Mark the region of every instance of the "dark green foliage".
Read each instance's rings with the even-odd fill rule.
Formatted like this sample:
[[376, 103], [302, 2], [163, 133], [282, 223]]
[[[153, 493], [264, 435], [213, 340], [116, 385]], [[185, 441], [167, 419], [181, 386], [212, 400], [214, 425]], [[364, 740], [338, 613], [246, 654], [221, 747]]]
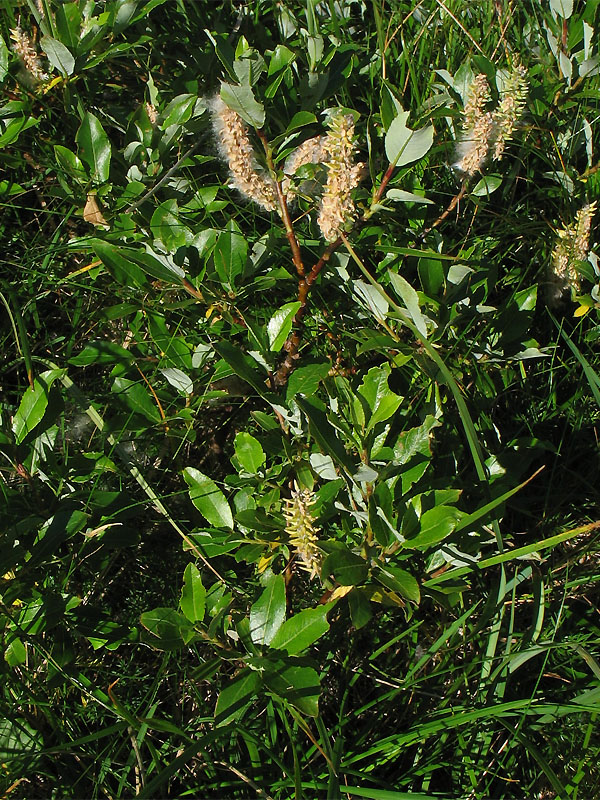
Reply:
[[[0, 388], [1, 524], [0, 788], [6, 797], [371, 798], [586, 798], [598, 795], [598, 544], [599, 285], [593, 205], [598, 197], [599, 1], [495, 2], [253, 0], [245, 4], [178, 0], [1, 0], [0, 78], [6, 94], [0, 109], [2, 380]], [[470, 173], [467, 156], [481, 129], [468, 123], [477, 75], [484, 75], [488, 89], [477, 113], [492, 121], [486, 151]], [[299, 146], [312, 139], [312, 156], [293, 169]], [[517, 109], [503, 141], [512, 96]], [[521, 76], [528, 89], [506, 91]]]

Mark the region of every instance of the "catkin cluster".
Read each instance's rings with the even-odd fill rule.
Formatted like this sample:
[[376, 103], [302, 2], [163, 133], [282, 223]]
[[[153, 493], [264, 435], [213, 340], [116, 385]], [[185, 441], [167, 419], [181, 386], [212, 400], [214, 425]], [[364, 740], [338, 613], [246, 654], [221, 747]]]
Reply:
[[464, 112], [461, 138], [458, 144], [454, 168], [468, 178], [479, 172], [490, 153], [493, 160], [501, 160], [506, 144], [511, 138], [524, 108], [528, 88], [527, 71], [522, 65], [516, 65], [508, 74], [503, 86], [499, 103], [495, 111], [485, 111], [490, 99], [490, 92], [486, 77], [482, 74], [477, 75], [470, 89]]
[[[364, 165], [354, 163], [354, 118], [337, 111], [329, 113], [328, 133], [308, 139], [292, 152], [283, 165], [285, 177], [281, 184], [282, 192], [290, 201], [295, 190], [292, 179], [299, 169], [308, 164], [322, 164], [327, 168], [327, 178], [319, 209], [318, 224], [325, 241], [334, 241], [354, 217], [354, 206], [351, 196], [352, 190], [359, 184]], [[230, 108], [217, 96], [209, 103], [219, 151], [229, 167], [232, 186], [245, 196], [268, 211], [277, 209], [277, 192], [274, 180], [259, 167], [245, 124], [239, 114]]]
[[573, 224], [557, 231], [557, 238], [552, 252], [551, 263], [549, 301], [556, 303], [567, 288], [579, 289], [579, 278], [576, 268], [578, 263], [587, 259], [589, 251], [589, 241], [592, 221], [596, 208], [596, 202], [584, 205], [578, 212]]
[[354, 206], [351, 195], [352, 190], [358, 186], [364, 165], [354, 163], [354, 120], [352, 116], [333, 112], [329, 117], [329, 131], [323, 146], [326, 155], [327, 181], [322, 198], [318, 220], [318, 225], [325, 240], [331, 242], [335, 240], [354, 216]]
[[215, 132], [220, 153], [229, 166], [232, 186], [243, 195], [268, 211], [274, 211], [276, 207], [276, 187], [270, 176], [259, 170], [253, 147], [249, 138], [247, 129], [240, 115], [225, 104], [217, 95], [210, 104]]
[[315, 502], [314, 493], [307, 489], [300, 490], [296, 488], [291, 494], [291, 499], [285, 499], [286, 506], [284, 513], [286, 524], [286, 532], [289, 538], [289, 544], [294, 551], [301, 567], [313, 578], [320, 572], [321, 562], [321, 553], [318, 547], [318, 529], [315, 525], [315, 520], [310, 508]]
[[19, 27], [10, 31], [13, 52], [17, 54], [25, 71], [26, 77], [30, 83], [35, 84], [48, 80], [49, 76], [43, 69], [36, 49], [30, 37]]

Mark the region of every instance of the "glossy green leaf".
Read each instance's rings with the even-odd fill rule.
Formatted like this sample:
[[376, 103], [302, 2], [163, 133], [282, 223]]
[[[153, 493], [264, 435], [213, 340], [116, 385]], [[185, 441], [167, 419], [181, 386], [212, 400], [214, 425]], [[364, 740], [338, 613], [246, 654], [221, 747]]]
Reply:
[[303, 651], [320, 638], [330, 628], [326, 616], [332, 605], [328, 604], [315, 608], [311, 608], [300, 612], [284, 622], [271, 641], [271, 648], [284, 650], [290, 655], [294, 655]]
[[311, 396], [316, 392], [321, 381], [328, 376], [331, 366], [330, 362], [323, 362], [299, 367], [293, 372], [288, 381], [287, 394], [288, 401], [298, 395]]
[[9, 51], [3, 38], [0, 35], [0, 82], [2, 82], [8, 73], [9, 55]]
[[403, 545], [406, 549], [426, 549], [433, 546], [446, 539], [452, 532], [456, 526], [461, 514], [456, 508], [442, 505], [433, 508], [423, 513], [420, 520], [419, 532], [416, 537], [406, 540]]
[[481, 178], [471, 191], [471, 195], [478, 197], [486, 197], [499, 188], [502, 183], [502, 176], [490, 175]]
[[13, 419], [13, 431], [16, 443], [20, 444], [36, 427], [42, 421], [48, 405], [50, 387], [55, 380], [65, 375], [65, 370], [56, 369], [44, 372], [35, 379], [33, 386], [28, 387], [23, 396]]
[[406, 123], [409, 113], [401, 110], [392, 122], [385, 136], [385, 149], [387, 157], [390, 163], [400, 167], [422, 158], [430, 149], [433, 143], [433, 126], [428, 126], [415, 131], [407, 127]]
[[126, 407], [135, 413], [141, 414], [153, 423], [160, 422], [161, 416], [155, 400], [147, 388], [144, 383], [121, 377], [116, 377], [113, 383], [112, 390]]
[[140, 618], [141, 625], [150, 633], [146, 640], [156, 649], [166, 651], [181, 649], [196, 636], [191, 622], [183, 615], [170, 608], [157, 608], [151, 611], [143, 613]]
[[265, 669], [264, 673], [264, 680], [266, 688], [284, 699], [304, 714], [314, 717], [318, 716], [318, 703], [320, 691], [319, 676], [313, 668], [305, 666], [285, 665], [281, 664], [278, 669], [269, 670]]
[[252, 367], [250, 360], [242, 351], [232, 345], [224, 339], [213, 344], [214, 349], [221, 358], [229, 365], [236, 375], [255, 389], [260, 396], [267, 397], [267, 388], [265, 384], [266, 374]]
[[185, 245], [188, 240], [192, 237], [191, 232], [180, 219], [178, 206], [175, 199], [171, 199], [163, 202], [157, 207], [152, 216], [150, 223], [150, 229], [153, 237], [161, 242], [164, 246], [167, 252], [172, 252]]
[[83, 164], [77, 155], [67, 148], [61, 145], [54, 145], [54, 150], [57, 161], [61, 168], [71, 177], [75, 179], [78, 183], [85, 184], [89, 180], [87, 172]]
[[286, 600], [285, 581], [283, 576], [273, 574], [267, 579], [264, 590], [258, 599], [252, 606], [250, 612], [250, 634], [254, 644], [269, 645], [285, 620], [286, 610]]
[[127, 364], [131, 363], [135, 358], [133, 353], [115, 342], [107, 341], [93, 341], [86, 345], [84, 349], [73, 358], [69, 359], [69, 363], [74, 366], [87, 366], [91, 364], [109, 364], [113, 365], [118, 363]]
[[369, 370], [358, 390], [359, 394], [367, 401], [371, 414], [366, 428], [367, 432], [380, 422], [384, 421], [393, 416], [400, 406], [403, 398], [395, 394], [388, 386], [390, 371], [389, 364], [379, 367], [374, 367]]
[[411, 573], [403, 569], [388, 565], [378, 570], [375, 576], [380, 583], [398, 594], [402, 597], [418, 604], [420, 601], [420, 589], [417, 581]]
[[235, 455], [241, 466], [248, 474], [256, 474], [265, 463], [266, 457], [260, 442], [250, 434], [246, 432], [239, 432], [236, 436], [234, 441]]
[[386, 194], [387, 198], [395, 202], [413, 202], [421, 204], [433, 204], [433, 201], [423, 196], [402, 190], [398, 189], [390, 189]]
[[26, 662], [27, 654], [24, 644], [20, 639], [16, 637], [11, 639], [11, 640], [4, 652], [4, 658], [8, 665], [12, 667], [16, 667]]
[[217, 700], [215, 711], [215, 725], [220, 726], [240, 717], [244, 710], [255, 696], [263, 681], [259, 673], [246, 667], [221, 691]]
[[186, 618], [192, 623], [202, 621], [205, 612], [206, 598], [206, 591], [201, 579], [200, 573], [197, 567], [194, 563], [189, 563], [185, 569], [183, 577], [183, 585], [180, 600], [180, 608]]
[[231, 288], [235, 285], [235, 279], [243, 272], [246, 262], [248, 249], [248, 245], [235, 220], [231, 219], [227, 224], [225, 230], [221, 232], [214, 248], [213, 255], [215, 269], [220, 279]]
[[238, 113], [242, 118], [246, 122], [254, 128], [259, 129], [263, 127], [265, 122], [265, 112], [264, 108], [255, 98], [249, 85], [234, 85], [222, 82], [220, 94], [223, 101], [227, 106]]
[[296, 402], [309, 421], [309, 431], [323, 452], [331, 457], [339, 464], [348, 470], [350, 474], [354, 474], [355, 468], [355, 461], [346, 451], [342, 442], [338, 437], [338, 433], [327, 418], [324, 404], [315, 398], [305, 398], [297, 397]]
[[395, 291], [403, 301], [410, 316], [420, 334], [427, 339], [427, 329], [424, 317], [421, 312], [417, 293], [413, 287], [408, 283], [404, 277], [389, 269], [388, 274]]
[[188, 467], [184, 469], [184, 477], [189, 486], [189, 492], [190, 498], [195, 506], [210, 524], [218, 528], [233, 528], [233, 518], [230, 506], [222, 491], [217, 486], [212, 479], [205, 475], [195, 468]]
[[75, 64], [75, 60], [72, 54], [66, 46], [60, 41], [48, 36], [43, 36], [40, 41], [40, 46], [45, 53], [49, 62], [65, 76], [69, 76], [73, 74]]
[[120, 248], [108, 242], [97, 239], [92, 239], [90, 244], [97, 256], [106, 267], [114, 278], [120, 283], [126, 286], [134, 286], [140, 288], [144, 288], [148, 286], [148, 281], [143, 271], [138, 264], [134, 263], [129, 257], [129, 252], [127, 248]]
[[163, 113], [164, 119], [162, 123], [163, 131], [173, 125], [182, 125], [188, 121], [191, 117], [196, 103], [198, 99], [197, 95], [188, 94], [181, 94], [170, 101]]
[[344, 586], [352, 586], [363, 583], [366, 579], [368, 574], [368, 568], [365, 559], [359, 555], [344, 548], [340, 548], [335, 550], [327, 556], [323, 564], [322, 573], [325, 576], [333, 576], [338, 583]]
[[272, 316], [267, 326], [267, 334], [271, 351], [279, 351], [283, 346], [292, 328], [294, 318], [301, 305], [301, 302], [290, 302], [279, 308]]
[[87, 111], [76, 134], [76, 141], [78, 145], [78, 155], [90, 167], [92, 179], [98, 183], [108, 182], [111, 157], [111, 145], [107, 135], [98, 118]]

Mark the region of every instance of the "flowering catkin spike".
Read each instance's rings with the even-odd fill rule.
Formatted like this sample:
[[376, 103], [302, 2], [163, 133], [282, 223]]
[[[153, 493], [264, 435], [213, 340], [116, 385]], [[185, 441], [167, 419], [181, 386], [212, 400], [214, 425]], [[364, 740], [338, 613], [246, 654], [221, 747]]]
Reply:
[[324, 163], [328, 158], [328, 154], [325, 148], [327, 137], [320, 135], [311, 138], [305, 141], [292, 152], [285, 161], [283, 170], [286, 175], [293, 175], [303, 166], [307, 164], [315, 164]]
[[528, 90], [527, 69], [518, 63], [508, 74], [503, 88], [499, 105], [493, 114], [494, 130], [494, 141], [493, 156], [494, 160], [501, 160], [506, 143], [510, 140], [523, 111]]
[[596, 202], [584, 205], [578, 212], [574, 224], [557, 231], [557, 239], [552, 254], [551, 265], [549, 301], [555, 303], [559, 300], [564, 290], [570, 287], [575, 290], [579, 290], [579, 279], [576, 269], [577, 262], [586, 260], [589, 252], [589, 240], [592, 220], [596, 209]]
[[315, 503], [314, 493], [307, 489], [299, 490], [297, 486], [291, 493], [291, 499], [285, 499], [286, 506], [284, 513], [286, 524], [286, 532], [289, 537], [289, 544], [293, 548], [302, 568], [309, 573], [311, 578], [315, 577], [319, 573], [321, 565], [321, 555], [318, 545], [318, 529], [315, 525], [315, 521], [310, 508]]
[[10, 31], [10, 35], [13, 43], [12, 46], [13, 51], [18, 55], [27, 74], [32, 82], [37, 83], [48, 80], [49, 76], [42, 68], [41, 63], [36, 50], [29, 36], [19, 27]]
[[331, 242], [335, 240], [354, 216], [354, 205], [351, 198], [351, 191], [359, 184], [363, 168], [363, 164], [355, 164], [353, 159], [354, 147], [353, 143], [354, 121], [353, 116], [333, 112], [329, 118], [329, 130], [323, 145], [326, 157], [327, 181], [321, 204], [318, 223], [324, 239]]
[[243, 195], [268, 211], [274, 211], [276, 207], [276, 188], [272, 179], [267, 175], [259, 171], [254, 150], [250, 141], [246, 127], [240, 115], [225, 104], [218, 94], [210, 103], [215, 133], [220, 154], [227, 163], [231, 174], [231, 184]]

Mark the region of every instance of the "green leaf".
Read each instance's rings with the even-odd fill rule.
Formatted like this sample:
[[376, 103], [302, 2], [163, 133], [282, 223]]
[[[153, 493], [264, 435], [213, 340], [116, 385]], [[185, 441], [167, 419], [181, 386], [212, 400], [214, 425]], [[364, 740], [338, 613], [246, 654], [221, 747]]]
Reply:
[[265, 464], [266, 457], [262, 447], [259, 441], [247, 432], [239, 432], [236, 436], [234, 441], [235, 453], [237, 460], [245, 471], [250, 474], [256, 474], [261, 467]]
[[118, 396], [119, 400], [128, 408], [135, 413], [141, 414], [149, 420], [155, 423], [161, 421], [161, 416], [155, 401], [142, 383], [118, 376], [113, 382], [112, 391]]
[[75, 59], [67, 47], [61, 42], [49, 36], [43, 36], [40, 41], [40, 46], [45, 53], [50, 63], [60, 71], [64, 75], [69, 76], [73, 74], [75, 63]]
[[322, 363], [310, 364], [296, 369], [289, 378], [287, 390], [287, 398], [288, 402], [297, 395], [311, 396], [317, 391], [319, 384], [329, 373], [331, 365], [328, 361]]
[[25, 391], [13, 420], [13, 428], [16, 444], [20, 444], [36, 427], [42, 420], [48, 406], [49, 390], [55, 380], [64, 376], [66, 370], [60, 369], [46, 371], [34, 380], [34, 384]]
[[159, 370], [161, 373], [171, 385], [181, 393], [187, 395], [191, 395], [193, 391], [193, 381], [188, 375], [179, 368], [171, 367]]
[[185, 569], [183, 579], [183, 584], [180, 601], [180, 608], [186, 618], [192, 623], [200, 622], [204, 618], [206, 599], [206, 591], [201, 579], [200, 572], [194, 563], [189, 563]]
[[255, 389], [257, 393], [266, 399], [268, 397], [267, 388], [264, 383], [265, 377], [258, 370], [251, 367], [249, 361], [242, 351], [236, 348], [225, 340], [213, 344], [214, 349], [217, 353], [231, 368], [239, 377]]
[[161, 255], [160, 258], [157, 254], [124, 248], [121, 248], [121, 253], [132, 262], [153, 278], [164, 282], [181, 286], [185, 277], [185, 272], [171, 260], [168, 255]]
[[9, 51], [3, 38], [0, 35], [0, 82], [2, 82], [8, 73], [9, 55]]
[[134, 286], [138, 288], [147, 288], [148, 282], [142, 269], [130, 259], [128, 248], [120, 248], [108, 242], [97, 239], [92, 239], [90, 244], [97, 256], [102, 262], [117, 281], [123, 285], [128, 286]]
[[278, 662], [280, 668], [271, 670], [265, 669], [263, 675], [266, 688], [272, 692], [285, 699], [304, 714], [315, 717], [318, 715], [318, 703], [320, 691], [319, 677], [316, 671], [311, 667], [291, 665], [287, 666]]
[[195, 105], [198, 99], [197, 95], [187, 94], [183, 94], [177, 96], [169, 102], [163, 113], [164, 120], [161, 124], [163, 131], [173, 125], [182, 125], [191, 118]]
[[482, 177], [471, 191], [470, 194], [477, 197], [490, 195], [494, 191], [499, 188], [502, 182], [502, 177], [497, 175], [491, 175]]
[[355, 473], [355, 461], [347, 452], [335, 429], [328, 420], [325, 411], [325, 407], [322, 402], [315, 398], [305, 398], [297, 397], [296, 402], [309, 421], [309, 428], [311, 435], [324, 453], [328, 454], [351, 474]]
[[387, 565], [379, 570], [378, 570], [375, 576], [378, 581], [389, 589], [397, 593], [407, 600], [414, 602], [418, 604], [420, 601], [420, 591], [418, 583], [412, 574], [405, 570]]
[[573, 10], [573, 0], [550, 0], [550, 6], [552, 10], [555, 14], [560, 15], [564, 19], [568, 19], [572, 16]]
[[83, 164], [77, 155], [66, 147], [59, 145], [54, 145], [54, 150], [57, 161], [62, 169], [79, 183], [83, 184], [87, 183], [89, 179], [87, 173]]
[[214, 248], [213, 255], [215, 269], [221, 281], [231, 288], [235, 285], [235, 278], [243, 272], [247, 259], [248, 245], [246, 240], [241, 233], [238, 224], [231, 218], [224, 229], [220, 234]]
[[178, 205], [176, 199], [171, 199], [163, 202], [157, 207], [152, 216], [150, 223], [150, 228], [152, 236], [160, 241], [168, 252], [173, 252], [179, 248], [186, 245], [188, 239], [191, 239], [191, 232], [183, 223], [180, 218]]
[[403, 398], [395, 394], [388, 386], [388, 380], [390, 373], [390, 366], [386, 364], [381, 367], [374, 367], [369, 370], [358, 390], [359, 394], [366, 400], [371, 411], [371, 415], [366, 428], [367, 432], [380, 422], [387, 420], [396, 412], [402, 402]]
[[401, 111], [392, 122], [385, 136], [385, 149], [387, 157], [390, 163], [400, 167], [422, 158], [430, 149], [433, 143], [433, 126], [428, 126], [416, 131], [412, 130], [405, 125], [409, 115], [406, 111]]
[[352, 586], [363, 583], [366, 579], [368, 574], [368, 568], [365, 559], [359, 555], [348, 550], [344, 548], [337, 549], [328, 555], [323, 564], [322, 571], [322, 576], [328, 576], [332, 575], [338, 583], [344, 586]]
[[283, 576], [273, 574], [267, 580], [264, 590], [258, 599], [252, 606], [250, 612], [250, 633], [253, 643], [263, 645], [269, 645], [285, 620], [286, 608], [286, 600], [285, 581]]
[[241, 116], [243, 120], [256, 129], [262, 128], [265, 122], [265, 111], [263, 106], [256, 101], [249, 85], [238, 86], [222, 82], [220, 94], [222, 100], [229, 108], [235, 111]]
[[16, 667], [26, 662], [27, 655], [25, 647], [20, 639], [15, 637], [9, 643], [4, 652], [4, 658], [8, 665], [12, 667]]
[[411, 318], [420, 334], [427, 339], [427, 329], [425, 321], [420, 309], [418, 295], [414, 288], [401, 276], [389, 269], [388, 274], [395, 291], [401, 297]]
[[319, 607], [304, 610], [284, 622], [271, 641], [271, 648], [287, 651], [288, 655], [294, 655], [306, 649], [328, 631], [329, 625], [326, 616], [333, 604], [328, 604]]
[[245, 668], [221, 691], [217, 700], [215, 711], [215, 725], [220, 726], [240, 717], [247, 706], [255, 696], [262, 683], [261, 677], [258, 672]]
[[421, 515], [419, 531], [415, 538], [407, 539], [403, 544], [403, 548], [414, 549], [426, 549], [437, 544], [447, 538], [454, 530], [461, 515], [459, 511], [453, 507], [441, 505], [428, 510]]
[[193, 467], [186, 467], [184, 471], [184, 477], [190, 488], [189, 492], [190, 498], [195, 506], [210, 524], [218, 528], [233, 528], [233, 518], [230, 506], [222, 491], [218, 488], [214, 481]]
[[291, 330], [295, 316], [302, 304], [296, 301], [285, 304], [275, 312], [268, 323], [267, 330], [269, 344], [271, 351], [279, 351], [283, 346]]
[[420, 258], [418, 262], [418, 272], [423, 290], [428, 297], [434, 298], [440, 293], [444, 286], [444, 269], [441, 261], [430, 258]]
[[391, 189], [387, 192], [386, 197], [391, 200], [397, 202], [413, 202], [423, 204], [433, 204], [433, 201], [423, 196], [397, 189]]
[[108, 182], [111, 157], [111, 144], [99, 120], [91, 112], [86, 112], [76, 135], [79, 156], [90, 168], [93, 180], [99, 183]]
[[159, 650], [167, 651], [180, 649], [190, 642], [195, 636], [195, 632], [191, 623], [186, 617], [170, 608], [157, 608], [151, 611], [143, 613], [140, 618], [141, 625], [151, 634], [147, 639], [148, 643]]
[[113, 365], [117, 363], [129, 364], [136, 359], [133, 353], [114, 342], [108, 341], [96, 341], [90, 343], [79, 353], [74, 357], [69, 359], [69, 363], [74, 366], [87, 366], [91, 364], [109, 364]]

